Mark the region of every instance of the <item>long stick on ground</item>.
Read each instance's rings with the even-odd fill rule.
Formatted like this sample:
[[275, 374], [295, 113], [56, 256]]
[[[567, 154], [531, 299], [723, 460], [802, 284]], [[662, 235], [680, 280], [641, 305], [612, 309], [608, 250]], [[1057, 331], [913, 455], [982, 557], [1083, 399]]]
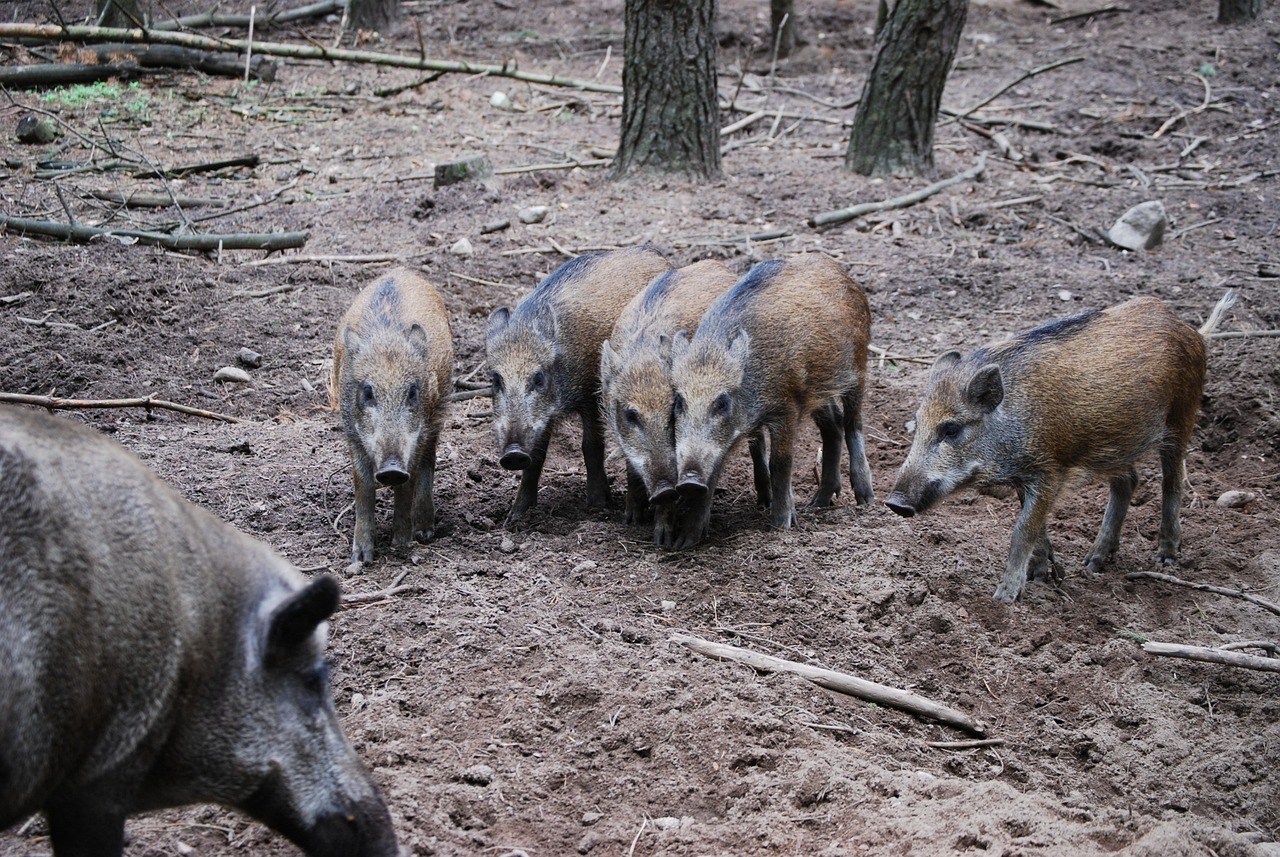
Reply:
[[975, 178], [984, 172], [986, 163], [986, 154], [982, 153], [974, 167], [946, 179], [941, 180], [911, 193], [879, 202], [858, 204], [847, 208], [816, 215], [807, 221], [810, 227], [820, 227], [844, 222], [869, 213], [905, 207], [918, 203], [952, 185]]
[[255, 54], [319, 60], [372, 64], [415, 69], [510, 78], [538, 84], [568, 87], [586, 91], [621, 94], [621, 86], [535, 73], [521, 72], [512, 65], [480, 65], [457, 61], [436, 60], [420, 57], [308, 45], [254, 41], [252, 45], [246, 40], [212, 38], [190, 33], [118, 28], [0, 23], [0, 39], [45, 39], [51, 41], [110, 41], [153, 44], [172, 44], [215, 51], [249, 52], [250, 46]]
[[65, 399], [48, 396], [0, 392], [0, 402], [39, 406], [50, 410], [63, 409], [100, 409], [141, 407], [148, 410], [159, 409], [174, 411], [188, 415], [217, 420], [233, 424], [242, 422], [238, 418], [228, 415], [196, 408], [150, 397], [109, 400], [93, 400]]
[[1125, 580], [1153, 580], [1190, 588], [1196, 590], [1241, 599], [1257, 605], [1275, 614], [1280, 616], [1280, 606], [1267, 600], [1240, 590], [1189, 581], [1170, 575], [1156, 572], [1133, 572], [1125, 575]]
[[1280, 672], [1280, 659], [1248, 655], [1237, 652], [1211, 648], [1158, 642], [1152, 641], [1143, 644], [1143, 651], [1153, 655], [1173, 657], [1264, 671]]
[[956, 710], [910, 692], [828, 669], [809, 666], [740, 648], [677, 633], [671, 640], [707, 657], [736, 661], [766, 672], [785, 672], [797, 675], [828, 689], [919, 716], [927, 717], [981, 736], [986, 734], [985, 725]]
[[0, 215], [0, 234], [7, 230], [20, 234], [36, 234], [87, 244], [105, 237], [119, 237], [135, 239], [138, 243], [159, 245], [171, 250], [192, 250], [204, 252], [217, 252], [224, 250], [250, 249], [272, 251], [298, 248], [304, 245], [310, 233], [304, 232], [186, 235], [173, 235], [129, 229], [118, 229], [65, 224]]
[[1084, 57], [1078, 56], [1061, 60], [1027, 71], [1019, 77], [968, 109], [956, 115], [955, 120], [962, 121], [983, 107], [991, 103], [1006, 92], [1029, 78], [1054, 69], [1084, 61]]

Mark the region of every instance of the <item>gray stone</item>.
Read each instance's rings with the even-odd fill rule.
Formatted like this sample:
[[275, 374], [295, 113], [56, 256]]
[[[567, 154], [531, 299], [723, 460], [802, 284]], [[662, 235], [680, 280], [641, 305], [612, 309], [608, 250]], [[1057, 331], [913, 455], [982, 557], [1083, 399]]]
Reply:
[[1162, 202], [1156, 199], [1134, 206], [1122, 215], [1110, 229], [1106, 237], [1116, 246], [1134, 251], [1149, 250], [1160, 245], [1163, 241], [1168, 222], [1167, 216]]

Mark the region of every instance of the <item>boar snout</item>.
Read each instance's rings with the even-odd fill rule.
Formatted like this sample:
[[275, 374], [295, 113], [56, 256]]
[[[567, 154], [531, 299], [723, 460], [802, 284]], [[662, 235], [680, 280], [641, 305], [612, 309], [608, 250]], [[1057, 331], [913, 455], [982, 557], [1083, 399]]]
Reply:
[[330, 814], [318, 818], [307, 839], [306, 852], [311, 857], [398, 857], [398, 850], [388, 810], [381, 801], [369, 800], [352, 807], [349, 811]]
[[916, 513], [916, 509], [911, 503], [909, 499], [899, 492], [893, 492], [886, 500], [886, 506], [892, 511], [900, 516], [908, 518], [913, 517]]
[[[676, 500], [678, 492], [676, 487], [666, 480], [662, 480], [656, 483], [649, 497], [650, 504], [664, 504], [673, 502]], [[703, 493], [705, 493], [705, 484], [703, 487]]]
[[411, 476], [402, 462], [392, 457], [381, 464], [375, 475], [375, 479], [380, 485], [389, 486], [397, 486], [405, 484]]
[[679, 496], [688, 499], [698, 499], [706, 496], [709, 490], [706, 482], [700, 473], [694, 472], [688, 472], [682, 476], [676, 488]]
[[511, 444], [506, 449], [500, 459], [500, 463], [503, 468], [509, 470], [525, 470], [532, 464], [532, 456], [521, 446], [517, 444]]

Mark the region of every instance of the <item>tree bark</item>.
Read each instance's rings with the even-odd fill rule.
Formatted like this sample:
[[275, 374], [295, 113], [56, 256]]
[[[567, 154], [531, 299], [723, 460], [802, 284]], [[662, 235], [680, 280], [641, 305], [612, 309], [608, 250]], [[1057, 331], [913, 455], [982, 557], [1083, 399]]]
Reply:
[[1255, 20], [1261, 13], [1263, 6], [1263, 0], [1219, 0], [1218, 24], [1230, 24], [1243, 23]]
[[616, 180], [637, 173], [675, 173], [694, 179], [710, 179], [720, 175], [719, 109], [716, 86], [716, 41], [714, 31], [715, 0], [626, 0], [623, 79], [623, 109], [620, 144], [610, 176]]
[[143, 14], [139, 7], [138, 0], [97, 0], [95, 7], [97, 13], [99, 25], [109, 27], [133, 27], [140, 26], [143, 22]]
[[389, 27], [400, 19], [401, 13], [400, 0], [350, 0], [349, 8], [349, 24], [351, 29], [379, 32], [386, 32]]
[[847, 169], [864, 175], [925, 174], [932, 172], [934, 131], [945, 82], [955, 55], [967, 11], [967, 0], [898, 0], [877, 40], [877, 50], [853, 123], [845, 164]]
[[776, 50], [776, 56], [782, 58], [789, 57], [795, 50], [798, 44], [795, 8], [795, 0], [771, 0], [771, 31], [772, 35], [771, 50]]

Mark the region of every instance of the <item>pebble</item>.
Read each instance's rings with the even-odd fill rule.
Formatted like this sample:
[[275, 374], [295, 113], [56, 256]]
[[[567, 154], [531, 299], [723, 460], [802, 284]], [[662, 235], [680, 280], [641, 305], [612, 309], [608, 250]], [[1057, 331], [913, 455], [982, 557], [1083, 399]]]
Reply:
[[508, 535], [504, 535], [498, 550], [504, 554], [511, 554], [517, 551], [517, 546], [513, 539]]
[[1124, 213], [1108, 231], [1107, 236], [1111, 242], [1122, 248], [1135, 251], [1152, 249], [1163, 243], [1165, 231], [1168, 224], [1167, 216], [1162, 201], [1152, 200], [1133, 207]]
[[571, 574], [576, 574], [597, 568], [598, 564], [590, 559], [576, 564], [571, 571]]
[[1252, 492], [1240, 490], [1229, 490], [1220, 495], [1217, 499], [1216, 504], [1219, 507], [1229, 509], [1238, 509], [1243, 508], [1256, 499], [1256, 494]]
[[237, 356], [239, 361], [246, 366], [253, 368], [260, 368], [262, 360], [261, 354], [248, 347], [242, 347], [239, 351]]
[[521, 210], [517, 215], [519, 220], [525, 224], [535, 224], [543, 222], [549, 212], [548, 206], [532, 206]]
[[449, 252], [454, 255], [467, 257], [473, 255], [474, 251], [473, 245], [468, 238], [463, 237], [452, 245]]
[[510, 110], [512, 107], [512, 102], [505, 92], [501, 91], [496, 91], [492, 93], [489, 101], [490, 105], [496, 109], [503, 110]]
[[247, 383], [251, 382], [251, 377], [244, 370], [237, 367], [229, 366], [225, 366], [219, 369], [214, 373], [213, 380], [221, 382], [226, 382]]
[[482, 764], [478, 764], [469, 767], [463, 770], [460, 775], [461, 780], [469, 784], [481, 786], [488, 786], [493, 780], [495, 775], [494, 771], [490, 766]]

